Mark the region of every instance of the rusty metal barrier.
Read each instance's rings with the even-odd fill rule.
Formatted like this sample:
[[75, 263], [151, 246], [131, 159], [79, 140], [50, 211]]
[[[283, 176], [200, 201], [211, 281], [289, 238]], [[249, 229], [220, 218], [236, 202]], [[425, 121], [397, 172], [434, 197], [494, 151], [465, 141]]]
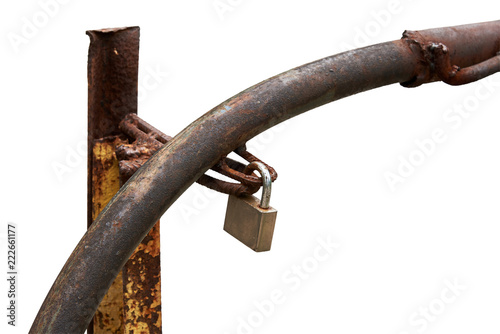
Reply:
[[465, 84], [482, 78], [500, 70], [500, 21], [418, 31], [405, 31], [402, 39], [345, 52], [295, 68], [253, 86], [222, 103], [192, 123], [166, 144], [141, 167], [118, 192], [100, 214], [76, 247], [49, 292], [32, 326], [30, 333], [83, 333], [109, 287], [134, 250], [162, 215], [185, 190], [223, 157], [266, 129], [304, 112], [332, 101], [375, 88], [395, 83], [410, 87], [441, 80], [450, 84]]

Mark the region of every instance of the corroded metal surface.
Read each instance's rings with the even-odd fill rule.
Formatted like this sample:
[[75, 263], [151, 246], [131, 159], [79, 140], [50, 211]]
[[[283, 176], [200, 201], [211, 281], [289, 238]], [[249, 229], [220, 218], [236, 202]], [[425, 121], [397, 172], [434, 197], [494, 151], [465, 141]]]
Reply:
[[103, 138], [120, 134], [119, 123], [126, 115], [137, 112], [138, 74], [139, 39], [139, 27], [130, 27], [126, 28], [107, 29], [87, 31], [90, 41], [88, 60], [88, 161], [89, 178], [88, 183], [88, 227], [92, 224], [94, 218], [92, 214], [92, 173], [93, 168], [91, 159], [94, 142]]
[[[161, 302], [160, 225], [159, 220], [155, 226], [142, 241], [115, 280], [100, 304], [93, 319], [91, 331], [96, 334], [110, 334], [135, 333], [161, 333]], [[94, 141], [92, 161], [93, 168], [92, 173], [92, 215], [95, 219], [119, 189], [121, 182], [128, 180], [119, 173], [119, 162], [115, 153], [117, 147], [128, 146], [127, 141], [117, 136], [112, 136]]]
[[[87, 31], [90, 41], [88, 60], [88, 146], [89, 151], [88, 168], [88, 219], [87, 223], [89, 227], [110, 199], [116, 194], [120, 186], [118, 163], [113, 150], [121, 141], [115, 141], [116, 136], [120, 134], [118, 124], [128, 113], [137, 113], [139, 30], [138, 26], [126, 28], [108, 29]], [[123, 296], [121, 271], [111, 287], [97, 311], [93, 320], [88, 329], [89, 334], [123, 333]], [[105, 160], [96, 159], [94, 149], [110, 141], [114, 142], [114, 146], [106, 147], [111, 150]], [[105, 202], [100, 198], [101, 194], [106, 194]]]
[[[95, 219], [120, 188], [118, 161], [115, 155], [115, 147], [123, 143], [121, 139], [116, 136], [111, 136], [103, 139], [95, 140], [92, 149], [91, 164], [93, 168], [90, 174], [91, 178], [92, 192], [91, 196], [92, 212], [92, 218]], [[123, 333], [123, 284], [122, 275], [120, 272], [98, 307], [89, 331], [98, 334], [119, 334]]]
[[[316, 61], [275, 76], [252, 87], [225, 101], [192, 123], [147, 161], [120, 190], [103, 211], [79, 243], [59, 274], [32, 326], [31, 333], [83, 333], [100, 301], [118, 273], [132, 253], [160, 217], [185, 190], [220, 159], [266, 129], [297, 115], [329, 102], [371, 89], [394, 83], [430, 82], [437, 79], [432, 75], [423, 80], [419, 74], [428, 66], [421, 57], [421, 52], [406, 40], [397, 40], [350, 51]], [[497, 54], [500, 35], [500, 21], [471, 26], [475, 32], [469, 36], [467, 26], [424, 31], [437, 43], [441, 42], [453, 51], [452, 63], [463, 68], [483, 62], [486, 54]], [[474, 48], [480, 52], [482, 56], [475, 56]]]
[[89, 139], [97, 139], [119, 134], [119, 123], [128, 113], [137, 113], [138, 77], [139, 37], [139, 27], [126, 27], [128, 28], [107, 29], [87, 31], [90, 41], [88, 60], [88, 100], [89, 116], [88, 125]]
[[413, 51], [419, 61], [419, 65], [415, 69], [414, 78], [401, 84], [407, 87], [415, 87], [425, 83], [441, 80], [452, 85], [460, 85], [475, 81], [500, 71], [500, 58], [497, 54], [500, 50], [500, 21], [491, 22], [417, 31], [404, 31], [403, 39]]
[[116, 136], [112, 136], [101, 139], [95, 140], [92, 149], [91, 161], [93, 168], [91, 175], [92, 187], [91, 200], [92, 208], [91, 213], [92, 221], [96, 219], [100, 213], [120, 188], [120, 181], [119, 176], [118, 161], [115, 154], [115, 148], [124, 143], [124, 140]]
[[[139, 30], [138, 26], [129, 28], [109, 29], [86, 32], [90, 37], [88, 77], [89, 85], [89, 111], [88, 115], [89, 131], [89, 145], [92, 149], [93, 157], [89, 165], [89, 201], [92, 205], [92, 214], [89, 218], [89, 224], [94, 221], [107, 203], [131, 175], [121, 175], [115, 151], [118, 146], [128, 145], [128, 142], [121, 133], [119, 125], [126, 115], [137, 113], [137, 97]], [[160, 276], [160, 239], [158, 222], [155, 227], [139, 245], [132, 256], [111, 286], [99, 307], [88, 331], [95, 334], [116, 333], [128, 333], [134, 328], [141, 329], [136, 333], [161, 333]], [[138, 314], [148, 314], [140, 318]]]
[[[165, 144], [169, 142], [172, 138], [154, 127], [135, 114], [128, 114], [120, 124], [120, 129], [131, 138], [136, 140], [131, 144], [127, 145], [122, 145], [117, 148], [117, 155], [120, 161], [120, 174], [127, 179], [139, 168], [158, 150]], [[253, 173], [244, 173], [246, 165], [225, 156], [224, 156], [210, 169], [241, 183], [236, 183], [224, 181], [205, 174], [202, 175], [196, 182], [213, 190], [232, 195], [238, 196], [249, 195], [258, 191], [263, 181]], [[278, 174], [273, 168], [246, 150], [246, 146], [242, 145], [233, 151], [249, 163], [256, 162], [262, 163], [268, 168], [273, 182], [277, 179]]]
[[[161, 277], [160, 238], [160, 221], [158, 221], [135, 250], [125, 265], [122, 271], [123, 281], [123, 307], [124, 316], [123, 333], [157, 334], [162, 332], [161, 303]], [[145, 137], [130, 144], [122, 144], [115, 146], [116, 154], [119, 161], [120, 179], [124, 184], [138, 168], [129, 168], [138, 164], [142, 165], [160, 147], [151, 144]], [[159, 135], [167, 136], [157, 131]]]
[[161, 287], [160, 264], [160, 223], [159, 220], [134, 252], [130, 259], [126, 264], [123, 270], [124, 310], [125, 319], [124, 328], [124, 333], [134, 333], [155, 334], [162, 333], [161, 304]]

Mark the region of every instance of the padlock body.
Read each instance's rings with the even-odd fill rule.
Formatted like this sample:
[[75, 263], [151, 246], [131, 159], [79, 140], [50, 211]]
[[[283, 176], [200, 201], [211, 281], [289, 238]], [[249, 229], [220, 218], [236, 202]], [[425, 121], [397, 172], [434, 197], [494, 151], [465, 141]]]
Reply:
[[265, 209], [259, 208], [260, 200], [253, 196], [248, 196], [238, 197], [231, 195], [229, 197], [224, 226], [224, 230], [256, 252], [268, 251], [271, 247], [272, 240], [277, 214], [277, 210], [271, 207]]

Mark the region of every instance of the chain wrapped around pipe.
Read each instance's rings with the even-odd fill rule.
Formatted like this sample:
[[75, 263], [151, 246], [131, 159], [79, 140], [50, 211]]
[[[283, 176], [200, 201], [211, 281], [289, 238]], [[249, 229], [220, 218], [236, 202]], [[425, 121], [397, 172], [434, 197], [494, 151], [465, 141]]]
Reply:
[[[124, 144], [117, 146], [116, 153], [119, 163], [120, 174], [123, 183], [129, 178], [155, 153], [165, 144], [169, 142], [172, 138], [154, 127], [135, 114], [128, 114], [120, 124], [120, 130], [125, 134], [135, 140], [132, 144]], [[234, 183], [220, 180], [204, 173], [196, 182], [213, 190], [224, 193], [237, 196], [250, 195], [258, 191], [262, 184], [261, 178], [257, 176], [253, 173], [249, 174], [245, 173], [246, 166], [240, 162], [227, 157], [223, 157], [210, 169], [241, 183]], [[271, 175], [272, 183], [277, 179], [277, 172], [270, 166], [246, 150], [246, 146], [242, 145], [233, 151], [249, 163], [254, 162], [261, 162], [267, 167]]]

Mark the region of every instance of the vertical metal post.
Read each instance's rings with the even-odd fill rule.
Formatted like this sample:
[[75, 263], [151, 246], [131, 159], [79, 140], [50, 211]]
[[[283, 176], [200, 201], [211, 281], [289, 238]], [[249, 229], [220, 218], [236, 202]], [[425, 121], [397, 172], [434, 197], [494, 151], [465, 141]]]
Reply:
[[[118, 163], [115, 150], [118, 145], [129, 143], [126, 137], [119, 129], [119, 123], [128, 113], [137, 113], [138, 73], [139, 27], [120, 28], [86, 31], [90, 38], [88, 65], [88, 228], [120, 188], [120, 179]], [[108, 291], [101, 303], [88, 329], [88, 334], [119, 333], [161, 333], [160, 252], [159, 221], [136, 250]]]
[[[91, 199], [91, 209], [89, 209], [90, 218], [95, 219], [109, 201], [120, 188], [118, 164], [115, 154], [115, 146], [123, 142], [117, 136], [111, 136], [103, 139], [95, 139], [93, 142], [91, 156], [89, 156], [89, 163], [93, 168], [89, 169], [90, 187], [89, 192]], [[101, 302], [89, 327], [88, 333], [100, 334], [105, 333], [123, 333], [123, 282], [122, 273], [120, 272], [112, 284], [107, 293]]]

